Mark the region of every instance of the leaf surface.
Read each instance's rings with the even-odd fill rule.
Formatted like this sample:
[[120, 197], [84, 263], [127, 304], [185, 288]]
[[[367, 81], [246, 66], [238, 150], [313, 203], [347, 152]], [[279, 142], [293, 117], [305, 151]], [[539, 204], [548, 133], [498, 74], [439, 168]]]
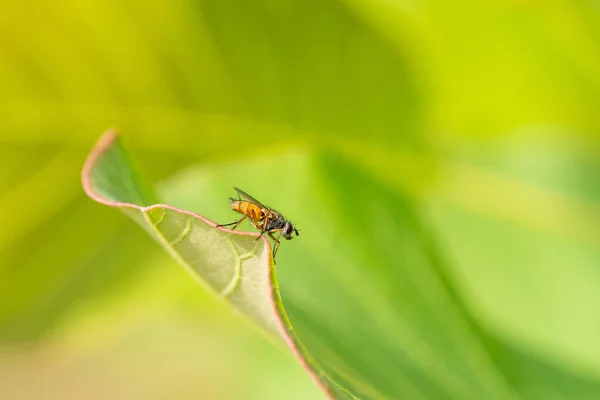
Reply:
[[83, 186], [89, 196], [100, 203], [121, 208], [143, 227], [183, 266], [197, 279], [210, 290], [233, 305], [237, 310], [252, 320], [268, 333], [286, 342], [318, 384], [328, 393], [337, 393], [338, 389], [326, 376], [317, 377], [321, 370], [308, 357], [302, 355], [282, 306], [269, 241], [257, 233], [247, 233], [220, 228], [213, 222], [196, 214], [165, 205], [152, 204], [153, 195], [138, 178], [116, 133], [111, 130], [104, 135], [88, 159], [82, 173]]

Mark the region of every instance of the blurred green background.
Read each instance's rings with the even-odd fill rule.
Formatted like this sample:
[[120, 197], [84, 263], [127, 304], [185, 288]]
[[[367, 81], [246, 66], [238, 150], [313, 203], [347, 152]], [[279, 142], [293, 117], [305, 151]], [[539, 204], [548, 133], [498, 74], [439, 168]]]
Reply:
[[161, 182], [187, 166], [200, 163], [206, 176], [257, 160], [272, 164], [259, 193], [244, 186], [244, 180], [219, 183], [203, 201], [213, 210], [222, 202], [222, 213], [208, 218], [231, 218], [226, 200], [234, 184], [267, 201], [306, 171], [289, 167], [283, 154], [309, 152], [320, 146], [334, 148], [391, 188], [410, 193], [426, 215], [433, 235], [453, 266], [456, 283], [479, 319], [500, 335], [578, 373], [600, 381], [600, 127], [600, 3], [592, 1], [495, 0], [483, 3], [473, 1], [251, 0], [146, 2], [136, 1], [40, 1], [24, 3], [0, 1], [0, 209], [0, 398], [13, 399], [193, 399], [306, 399], [321, 396], [294, 359], [194, 283], [144, 232], [120, 213], [91, 202], [82, 192], [78, 176], [84, 159], [102, 131], [116, 125], [152, 180]]

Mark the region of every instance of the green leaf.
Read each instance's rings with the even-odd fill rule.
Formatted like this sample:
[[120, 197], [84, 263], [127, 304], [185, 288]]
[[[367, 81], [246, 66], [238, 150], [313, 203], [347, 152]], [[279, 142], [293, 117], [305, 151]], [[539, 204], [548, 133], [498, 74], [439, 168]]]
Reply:
[[[83, 179], [88, 195], [105, 204], [125, 208], [197, 279], [273, 336], [287, 343], [329, 398], [400, 399], [501, 399], [594, 398], [600, 395], [600, 385], [593, 379], [556, 365], [531, 351], [496, 336], [482, 325], [463, 301], [449, 268], [430, 235], [430, 230], [411, 200], [401, 193], [391, 191], [347, 160], [326, 149], [286, 153], [269, 160], [247, 162], [210, 169], [201, 168], [182, 173], [162, 188], [172, 203], [181, 207], [127, 203], [126, 198], [142, 198], [137, 191], [139, 183], [127, 181], [133, 176], [122, 146], [114, 133], [110, 131], [102, 140], [86, 164]], [[285, 181], [286, 171], [271, 168], [283, 162], [294, 181], [279, 186], [277, 204], [287, 204], [285, 210], [302, 229], [302, 236], [280, 250], [278, 275], [270, 257], [270, 246], [267, 239], [255, 240], [258, 234], [218, 229], [214, 222], [184, 209], [205, 209], [207, 214], [227, 215], [209, 206], [217, 203], [202, 199], [221, 194], [243, 176], [244, 185], [254, 188]], [[124, 169], [122, 174], [111, 173], [119, 169]]]
[[104, 135], [87, 161], [82, 173], [83, 186], [89, 196], [100, 203], [122, 208], [139, 223], [176, 259], [195, 277], [218, 296], [228, 301], [242, 313], [251, 319], [267, 332], [287, 343], [310, 373], [321, 378], [320, 382], [327, 392], [333, 393], [339, 391], [308, 355], [303, 355], [281, 304], [269, 240], [256, 233], [246, 233], [219, 228], [214, 222], [193, 213], [160, 204], [148, 205], [152, 197], [136, 178], [137, 174], [128, 162], [128, 158], [116, 132], [111, 130]]

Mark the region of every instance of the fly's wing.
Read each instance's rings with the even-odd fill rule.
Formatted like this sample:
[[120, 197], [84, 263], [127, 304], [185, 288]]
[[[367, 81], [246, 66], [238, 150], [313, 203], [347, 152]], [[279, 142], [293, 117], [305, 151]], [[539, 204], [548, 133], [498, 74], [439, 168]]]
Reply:
[[263, 204], [259, 201], [240, 189], [234, 187], [234, 188], [240, 197], [244, 198], [250, 202], [262, 208], [272, 211], [273, 210], [269, 207]]
[[270, 207], [265, 205], [248, 194], [241, 189], [234, 187], [239, 196], [244, 198], [249, 201], [249, 202], [258, 206], [264, 210], [267, 210], [271, 215], [268, 216], [269, 221], [267, 230], [284, 228], [283, 227], [286, 221], [284, 216], [278, 211]]
[[245, 192], [238, 188], [234, 188], [239, 196], [260, 207], [267, 210], [272, 214], [271, 218], [274, 218], [283, 219], [283, 215], [277, 211], [270, 207], [265, 205]]

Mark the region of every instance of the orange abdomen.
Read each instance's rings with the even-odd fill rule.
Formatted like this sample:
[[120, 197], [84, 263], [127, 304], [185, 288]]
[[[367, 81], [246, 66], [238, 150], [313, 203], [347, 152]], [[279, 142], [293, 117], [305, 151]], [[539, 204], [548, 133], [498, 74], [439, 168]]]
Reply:
[[264, 217], [264, 213], [261, 207], [244, 200], [232, 200], [231, 205], [233, 210], [248, 217], [259, 230], [260, 228], [260, 222]]

